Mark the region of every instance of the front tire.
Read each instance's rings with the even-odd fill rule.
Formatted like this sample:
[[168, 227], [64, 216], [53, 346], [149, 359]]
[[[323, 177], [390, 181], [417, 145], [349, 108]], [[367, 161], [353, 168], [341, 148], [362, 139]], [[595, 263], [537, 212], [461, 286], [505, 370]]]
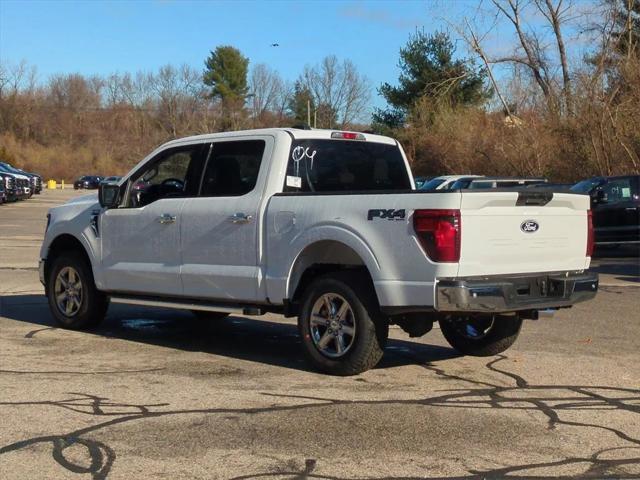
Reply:
[[108, 299], [102, 292], [98, 291], [95, 285], [91, 268], [84, 256], [76, 252], [64, 252], [54, 259], [50, 268], [47, 280], [46, 290], [49, 306], [54, 318], [61, 327], [69, 329], [87, 329], [98, 325], [104, 318], [108, 305]]
[[492, 356], [503, 352], [513, 345], [519, 334], [523, 320], [517, 315], [451, 315], [439, 321], [441, 330], [445, 338], [452, 347], [461, 353], [472, 356]]
[[381, 314], [370, 280], [363, 274], [351, 272], [338, 272], [319, 277], [310, 284], [303, 296], [301, 313], [298, 319], [298, 326], [306, 356], [313, 366], [323, 372], [341, 376], [356, 375], [374, 367], [381, 360], [388, 335], [388, 319]]

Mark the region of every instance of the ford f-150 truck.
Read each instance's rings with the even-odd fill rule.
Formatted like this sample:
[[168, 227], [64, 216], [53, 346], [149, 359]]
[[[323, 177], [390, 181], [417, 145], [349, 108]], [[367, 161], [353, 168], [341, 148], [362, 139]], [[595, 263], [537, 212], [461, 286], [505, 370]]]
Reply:
[[339, 375], [357, 374], [375, 366], [382, 356], [390, 324], [397, 324], [413, 337], [427, 333], [436, 321], [450, 344], [465, 355], [495, 355], [514, 343], [524, 319], [536, 319], [540, 310], [565, 308], [594, 297], [599, 286], [596, 274], [588, 272], [593, 241], [589, 196], [527, 189], [516, 190], [417, 192], [406, 156], [397, 140], [377, 135], [339, 131], [278, 128], [203, 135], [171, 141], [151, 153], [117, 184], [101, 184], [98, 195], [82, 196], [49, 211], [46, 234], [40, 255], [40, 274], [53, 316], [63, 327], [79, 329], [94, 326], [104, 317], [109, 302], [187, 309], [214, 319], [230, 314], [258, 315], [269, 311], [297, 317], [304, 351], [316, 369]]

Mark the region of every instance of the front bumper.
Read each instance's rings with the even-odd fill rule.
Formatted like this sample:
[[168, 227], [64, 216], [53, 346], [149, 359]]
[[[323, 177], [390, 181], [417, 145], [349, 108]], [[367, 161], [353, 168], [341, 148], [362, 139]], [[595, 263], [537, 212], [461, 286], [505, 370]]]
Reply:
[[436, 310], [444, 312], [507, 312], [568, 307], [576, 303], [594, 298], [598, 289], [598, 274], [593, 272], [583, 272], [585, 273], [531, 274], [516, 276], [496, 276], [449, 279], [440, 279], [436, 286]]

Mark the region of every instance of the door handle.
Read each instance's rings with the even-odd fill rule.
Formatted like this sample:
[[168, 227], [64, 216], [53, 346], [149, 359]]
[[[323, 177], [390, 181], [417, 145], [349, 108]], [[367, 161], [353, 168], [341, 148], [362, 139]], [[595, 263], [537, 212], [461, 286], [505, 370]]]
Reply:
[[625, 209], [625, 210], [630, 211], [634, 211], [638, 209], [638, 207], [628, 207], [626, 208]]
[[245, 213], [240, 212], [235, 214], [231, 217], [232, 222], [238, 224], [247, 223], [251, 221], [253, 217], [250, 215], [245, 214]]
[[175, 215], [168, 214], [166, 213], [161, 215], [157, 219], [159, 223], [164, 224], [168, 224], [175, 223], [176, 219]]

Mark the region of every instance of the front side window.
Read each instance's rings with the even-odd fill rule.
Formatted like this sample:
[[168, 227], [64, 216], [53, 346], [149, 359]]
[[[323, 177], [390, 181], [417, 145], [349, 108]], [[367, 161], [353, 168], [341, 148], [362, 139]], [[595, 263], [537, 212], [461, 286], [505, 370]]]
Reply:
[[445, 185], [442, 190], [445, 191], [449, 191], [469, 188], [470, 184], [472, 184], [473, 180], [474, 179], [470, 179], [466, 178], [468, 179], [460, 179], [454, 182], [448, 183], [450, 184]]
[[133, 207], [142, 207], [163, 198], [196, 196], [198, 187], [199, 173], [197, 165], [201, 149], [201, 145], [193, 145], [186, 147], [179, 147], [162, 152], [153, 160], [132, 178], [132, 182], [129, 192], [129, 200], [127, 205]]
[[202, 181], [201, 196], [241, 196], [250, 192], [255, 188], [265, 147], [265, 140], [243, 140], [239, 141], [218, 142], [213, 144], [211, 153], [206, 165]]
[[395, 145], [358, 141], [332, 140], [317, 140], [297, 140], [292, 143], [285, 186], [285, 191], [318, 192], [411, 190], [411, 184], [405, 164], [399, 148]]

